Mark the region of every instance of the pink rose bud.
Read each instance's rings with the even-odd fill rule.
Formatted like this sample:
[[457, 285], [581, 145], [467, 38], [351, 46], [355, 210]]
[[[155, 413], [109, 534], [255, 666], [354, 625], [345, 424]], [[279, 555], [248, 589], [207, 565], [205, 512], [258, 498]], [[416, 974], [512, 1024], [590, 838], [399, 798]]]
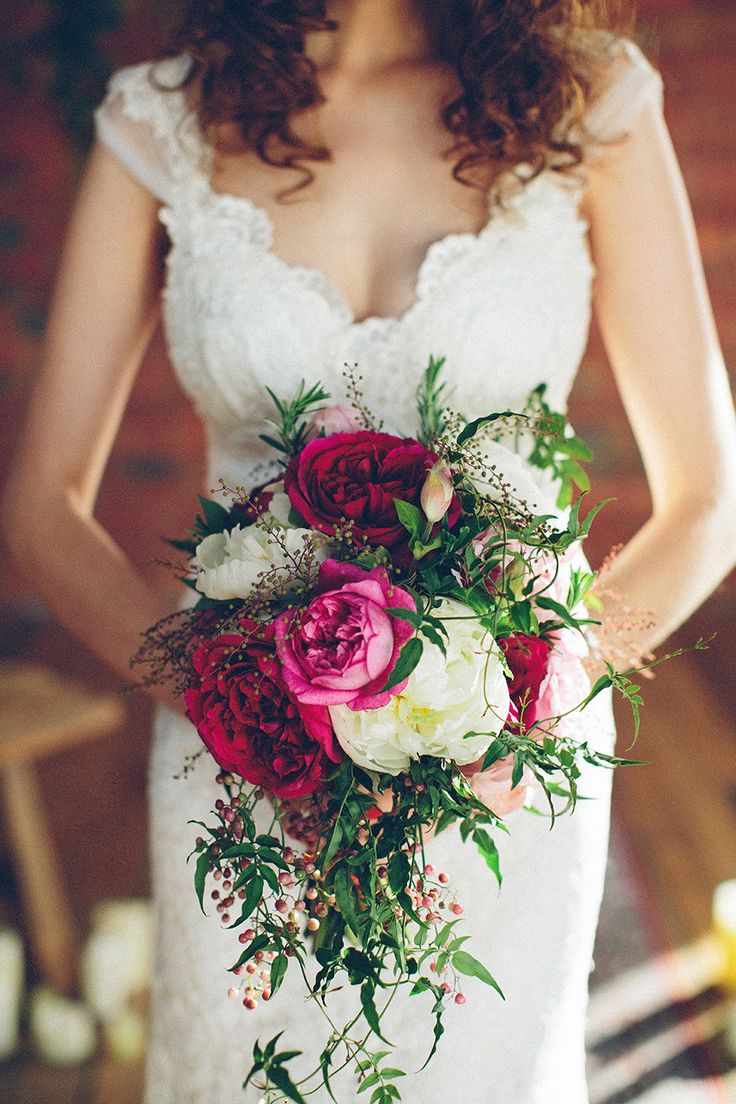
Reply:
[[454, 485], [451, 470], [441, 461], [437, 461], [428, 472], [421, 490], [420, 499], [422, 509], [428, 521], [433, 524], [441, 520], [447, 512], [451, 504], [454, 493]]
[[354, 433], [362, 429], [356, 418], [354, 411], [343, 403], [328, 404], [314, 413], [307, 423], [308, 438], [316, 437], [322, 433], [327, 436], [337, 433]]

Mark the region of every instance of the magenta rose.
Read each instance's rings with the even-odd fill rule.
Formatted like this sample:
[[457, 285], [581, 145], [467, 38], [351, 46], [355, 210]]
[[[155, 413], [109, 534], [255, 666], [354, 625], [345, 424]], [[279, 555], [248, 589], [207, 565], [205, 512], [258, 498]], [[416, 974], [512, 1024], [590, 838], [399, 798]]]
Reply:
[[523, 723], [525, 728], [533, 724], [538, 715], [537, 708], [542, 684], [547, 674], [551, 650], [551, 645], [541, 637], [518, 633], [498, 640], [512, 675], [508, 688], [511, 700], [509, 715], [509, 721], [518, 722], [523, 706]]
[[323, 785], [342, 753], [337, 745], [326, 708], [298, 703], [285, 684], [274, 646], [272, 627], [244, 623], [245, 635], [222, 634], [202, 644], [193, 656], [195, 680], [185, 693], [187, 715], [215, 760], [223, 768], [281, 798], [298, 798], [312, 793]]
[[[405, 500], [420, 509], [420, 496], [427, 474], [439, 458], [416, 440], [400, 438], [383, 432], [365, 430], [351, 433], [336, 433], [310, 441], [290, 463], [285, 475], [284, 486], [292, 505], [309, 526], [332, 535], [338, 527], [350, 522], [355, 543], [387, 547], [397, 565], [407, 567], [411, 561], [407, 532], [398, 518], [393, 499]], [[460, 513], [459, 500], [454, 496], [447, 515], [449, 525], [454, 524]]]
[[405, 680], [386, 692], [382, 690], [398, 658], [401, 647], [412, 636], [413, 628], [409, 623], [387, 612], [390, 607], [416, 611], [415, 602], [409, 593], [391, 582], [384, 567], [366, 571], [354, 565], [328, 560], [320, 567], [319, 593], [306, 608], [289, 610], [279, 616], [274, 623], [278, 652], [286, 685], [300, 703], [325, 706], [344, 704], [357, 711], [386, 705], [392, 694], [400, 693], [406, 684]]

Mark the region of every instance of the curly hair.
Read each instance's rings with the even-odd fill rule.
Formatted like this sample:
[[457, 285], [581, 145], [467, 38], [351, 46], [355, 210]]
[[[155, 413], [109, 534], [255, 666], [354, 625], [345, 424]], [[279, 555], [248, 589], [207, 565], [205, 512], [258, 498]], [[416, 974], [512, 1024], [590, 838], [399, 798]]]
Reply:
[[[473, 169], [489, 170], [493, 180], [524, 163], [530, 167], [529, 180], [548, 167], [565, 173], [584, 159], [577, 127], [607, 63], [600, 43], [613, 41], [610, 35], [593, 33], [629, 29], [624, 0], [413, 0], [434, 58], [454, 67], [461, 91], [442, 107], [441, 118], [453, 141], [445, 153], [454, 158], [452, 175], [470, 187], [484, 187], [473, 179]], [[339, 23], [326, 15], [327, 0], [194, 0], [172, 41], [170, 53], [186, 53], [193, 61], [183, 85], [196, 87], [196, 109], [201, 129], [210, 136], [220, 124], [233, 123], [243, 149], [254, 150], [267, 165], [300, 170], [302, 180], [278, 194], [282, 198], [304, 187], [315, 178], [307, 162], [330, 160], [329, 148], [305, 142], [295, 134], [291, 124], [293, 114], [324, 102], [315, 63], [305, 54], [305, 36], [312, 31], [334, 31]]]

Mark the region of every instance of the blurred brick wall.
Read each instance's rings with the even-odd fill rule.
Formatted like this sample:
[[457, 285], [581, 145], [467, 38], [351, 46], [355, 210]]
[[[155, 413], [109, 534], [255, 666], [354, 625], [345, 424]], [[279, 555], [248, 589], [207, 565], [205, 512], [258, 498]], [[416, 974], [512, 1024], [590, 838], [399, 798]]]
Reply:
[[[0, 356], [0, 480], [5, 472], [22, 420], [36, 366], [49, 290], [79, 169], [91, 109], [101, 96], [109, 68], [150, 55], [170, 5], [152, 0], [128, 3], [124, 13], [113, 0], [30, 0], [23, 6], [3, 0], [0, 10], [6, 71], [0, 78]], [[736, 368], [736, 217], [736, 130], [732, 121], [736, 93], [736, 11], [733, 0], [650, 0], [641, 4], [641, 41], [665, 76], [667, 114], [692, 200], [717, 319], [729, 367]], [[202, 471], [202, 434], [189, 404], [172, 378], [159, 334], [141, 370], [108, 467], [99, 500], [98, 517], [135, 562], [147, 569], [162, 549], [160, 535], [180, 532], [187, 524]], [[123, 736], [55, 760], [43, 770], [59, 838], [80, 840], [90, 878], [80, 873], [67, 852], [68, 875], [81, 911], [100, 894], [143, 891], [146, 880], [144, 856], [144, 785], [149, 713], [145, 702], [131, 701], [131, 720]], [[632, 534], [646, 517], [649, 503], [638, 455], [598, 338], [594, 332], [573, 397], [572, 414], [579, 430], [595, 446], [594, 497], [616, 496], [593, 530], [592, 559]], [[111, 684], [104, 670], [32, 603], [27, 584], [2, 560], [4, 628], [0, 628], [0, 653], [38, 656], [62, 670]], [[698, 617], [705, 630], [721, 630], [720, 660], [702, 660], [703, 674], [736, 702], [736, 676], [725, 660], [734, 638], [734, 589], [726, 585]], [[97, 801], [85, 798], [105, 790], [104, 816]]]

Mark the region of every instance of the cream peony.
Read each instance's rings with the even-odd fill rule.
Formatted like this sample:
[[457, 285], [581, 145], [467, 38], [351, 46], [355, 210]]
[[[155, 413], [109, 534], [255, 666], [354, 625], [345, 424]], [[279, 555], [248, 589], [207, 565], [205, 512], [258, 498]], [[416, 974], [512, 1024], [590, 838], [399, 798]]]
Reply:
[[210, 598], [216, 600], [245, 599], [265, 573], [273, 569], [287, 569], [303, 553], [308, 541], [313, 546], [316, 560], [322, 562], [329, 555], [329, 542], [319, 534], [303, 528], [279, 527], [276, 536], [262, 520], [246, 527], [235, 526], [232, 530], [207, 536], [196, 548], [197, 565], [200, 569], [196, 581], [196, 588]]
[[[449, 759], [459, 764], [466, 764], [479, 759], [503, 726], [509, 710], [509, 694], [498, 647], [492, 637], [473, 619], [469, 607], [445, 598], [436, 614], [440, 617], [465, 617], [469, 620], [448, 620], [444, 622], [449, 635], [446, 658], [437, 646], [426, 642], [421, 660], [410, 676], [404, 690], [383, 707], [355, 712], [345, 705], [331, 706], [330, 714], [338, 741], [347, 755], [356, 763], [366, 769], [394, 775], [409, 768], [411, 760], [426, 755]], [[462, 739], [469, 730], [483, 734], [467, 739]]]

